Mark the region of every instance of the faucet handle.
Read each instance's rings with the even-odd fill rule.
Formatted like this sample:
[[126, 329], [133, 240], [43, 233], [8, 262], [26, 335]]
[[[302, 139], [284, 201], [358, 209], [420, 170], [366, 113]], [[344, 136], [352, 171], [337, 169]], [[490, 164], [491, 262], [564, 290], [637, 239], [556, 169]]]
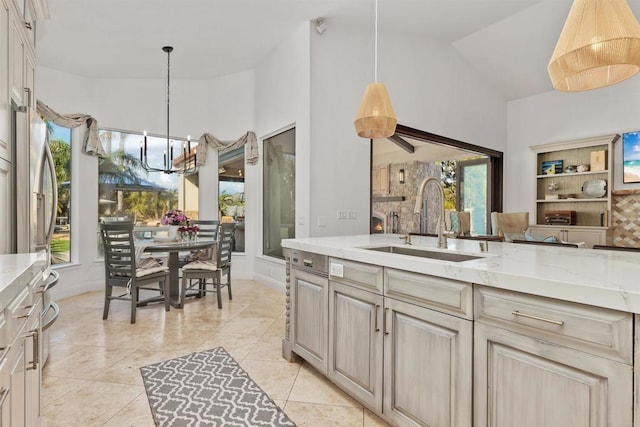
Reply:
[[399, 239], [404, 239], [404, 243], [407, 245], [411, 245], [412, 244], [411, 239], [411, 235], [408, 233], [404, 235], [399, 237]]

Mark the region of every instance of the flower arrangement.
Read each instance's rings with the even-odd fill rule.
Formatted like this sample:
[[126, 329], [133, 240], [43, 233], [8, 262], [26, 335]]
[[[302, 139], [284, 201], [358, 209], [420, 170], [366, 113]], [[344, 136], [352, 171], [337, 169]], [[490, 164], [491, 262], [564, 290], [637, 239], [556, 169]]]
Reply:
[[182, 240], [186, 240], [191, 241], [196, 239], [199, 228], [198, 226], [194, 226], [188, 225], [186, 226], [182, 226], [177, 229], [177, 231]]
[[180, 210], [170, 210], [165, 214], [164, 214], [161, 220], [161, 225], [169, 225], [184, 226], [189, 224], [189, 218]]

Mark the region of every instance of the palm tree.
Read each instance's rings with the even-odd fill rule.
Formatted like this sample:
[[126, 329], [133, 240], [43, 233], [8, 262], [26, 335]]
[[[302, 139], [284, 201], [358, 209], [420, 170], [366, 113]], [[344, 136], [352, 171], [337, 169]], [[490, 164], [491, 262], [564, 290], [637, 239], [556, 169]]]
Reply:
[[134, 156], [123, 151], [108, 152], [107, 156], [99, 160], [99, 170], [101, 185], [110, 184], [116, 185], [117, 193], [117, 211], [123, 212], [124, 200], [122, 187], [129, 185], [136, 185], [140, 184], [140, 179], [137, 172], [140, 168], [140, 160]]

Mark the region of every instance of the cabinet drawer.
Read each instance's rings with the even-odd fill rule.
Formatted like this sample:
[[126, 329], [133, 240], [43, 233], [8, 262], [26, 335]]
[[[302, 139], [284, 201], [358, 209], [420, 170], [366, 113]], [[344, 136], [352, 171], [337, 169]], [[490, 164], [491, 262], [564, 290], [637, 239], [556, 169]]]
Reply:
[[6, 309], [5, 316], [11, 334], [18, 333], [26, 322], [28, 317], [31, 313], [31, 310], [34, 309], [33, 295], [28, 288], [25, 288], [9, 305]]
[[[383, 290], [383, 268], [379, 266], [335, 258], [330, 258], [330, 279], [355, 286], [367, 290], [382, 294]], [[341, 270], [341, 274], [337, 272]]]
[[385, 295], [456, 316], [468, 319], [473, 319], [473, 292], [472, 285], [466, 282], [459, 281], [433, 276], [385, 268]]
[[553, 343], [628, 364], [632, 364], [632, 315], [628, 313], [515, 292], [501, 290], [475, 285], [475, 320], [505, 328]]

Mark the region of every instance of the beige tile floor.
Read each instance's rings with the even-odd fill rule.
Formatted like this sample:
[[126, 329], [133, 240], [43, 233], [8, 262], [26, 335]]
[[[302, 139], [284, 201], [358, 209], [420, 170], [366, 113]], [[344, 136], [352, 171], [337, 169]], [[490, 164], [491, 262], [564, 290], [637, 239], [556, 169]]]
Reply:
[[172, 309], [167, 314], [160, 305], [138, 308], [136, 325], [129, 324], [129, 306], [127, 302], [113, 301], [108, 320], [102, 321], [103, 292], [91, 292], [59, 301], [61, 315], [51, 330], [51, 349], [49, 359], [43, 371], [42, 426], [154, 426], [140, 373], [139, 367], [193, 352], [223, 346], [298, 426], [381, 426], [388, 425], [304, 363], [290, 363], [281, 358], [281, 339], [284, 334], [285, 298], [282, 292], [252, 281], [235, 280], [232, 287], [234, 299], [230, 302], [223, 290], [223, 309], [217, 309], [214, 293], [202, 299], [189, 299], [182, 310]]

